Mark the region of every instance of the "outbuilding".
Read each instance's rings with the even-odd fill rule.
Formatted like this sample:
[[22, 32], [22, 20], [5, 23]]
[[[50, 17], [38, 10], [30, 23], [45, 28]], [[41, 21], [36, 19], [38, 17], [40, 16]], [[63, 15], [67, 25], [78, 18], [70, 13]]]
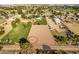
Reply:
[[61, 22], [62, 21], [58, 18], [54, 18], [55, 25], [56, 24], [60, 24]]

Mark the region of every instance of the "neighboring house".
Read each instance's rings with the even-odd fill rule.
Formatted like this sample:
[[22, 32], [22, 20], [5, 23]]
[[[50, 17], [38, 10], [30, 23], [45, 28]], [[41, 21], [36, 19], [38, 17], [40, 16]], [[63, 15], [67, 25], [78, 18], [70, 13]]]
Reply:
[[40, 20], [41, 22], [41, 17], [37, 18], [35, 18], [39, 21]]
[[40, 17], [38, 18], [33, 19], [33, 22], [41, 21], [41, 18]]
[[76, 14], [79, 15], [79, 13]]
[[47, 12], [44, 14], [42, 14], [48, 17], [52, 16], [52, 13], [51, 12]]
[[77, 19], [78, 21], [78, 17], [74, 16], [71, 18], [76, 21]]
[[5, 19], [5, 16], [0, 16], [0, 19]]
[[61, 24], [61, 20], [58, 18], [54, 18], [55, 25], [56, 24]]
[[16, 15], [12, 16], [9, 16], [9, 21], [15, 21], [16, 18], [20, 18], [22, 16], [20, 15]]
[[66, 17], [65, 15], [61, 15], [63, 16], [59, 16], [61, 17], [59, 18], [63, 20], [67, 18]]
[[16, 18], [17, 17], [9, 17], [9, 21], [14, 21]]
[[62, 23], [58, 25], [60, 26], [59, 27], [63, 29], [64, 27], [65, 29], [65, 25]]
[[68, 17], [72, 18], [70, 17], [74, 16], [74, 13], [70, 13], [69, 12]]

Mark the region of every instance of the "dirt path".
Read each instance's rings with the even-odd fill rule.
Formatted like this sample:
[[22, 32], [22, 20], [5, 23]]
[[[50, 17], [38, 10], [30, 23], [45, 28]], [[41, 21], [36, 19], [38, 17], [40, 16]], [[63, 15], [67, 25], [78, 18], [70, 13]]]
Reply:
[[60, 50], [67, 51], [79, 51], [79, 47], [77, 46], [53, 46], [52, 49]]
[[15, 44], [16, 45], [3, 45], [3, 47], [2, 51], [16, 51], [20, 50], [20, 46]]
[[[50, 49], [47, 49], [48, 50], [57, 50], [68, 51], [72, 51], [76, 52], [79, 51], [79, 47], [77, 46], [51, 46]], [[42, 47], [39, 49], [44, 49]], [[45, 50], [46, 50], [46, 49], [45, 49]]]
[[[0, 39], [1, 39], [12, 30], [11, 22], [10, 21], [6, 21], [5, 23], [1, 24], [0, 25], [2, 25], [4, 27], [5, 33], [3, 35], [0, 36]], [[7, 24], [6, 24], [7, 23]]]
[[17, 44], [13, 45], [3, 45], [3, 48], [0, 50], [0, 54], [19, 54], [20, 50], [20, 46]]

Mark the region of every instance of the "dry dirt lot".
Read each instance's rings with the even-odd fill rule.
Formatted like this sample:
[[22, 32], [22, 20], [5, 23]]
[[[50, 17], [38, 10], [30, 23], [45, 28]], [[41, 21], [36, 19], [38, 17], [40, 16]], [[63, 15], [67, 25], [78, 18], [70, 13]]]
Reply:
[[79, 34], [79, 24], [75, 22], [71, 22], [73, 23], [64, 23], [70, 30], [76, 34]]
[[44, 46], [46, 46], [50, 47], [54, 45], [56, 45], [56, 43], [53, 36], [52, 35], [47, 25], [32, 25], [32, 27], [29, 34], [28, 39], [28, 40], [35, 48], [39, 48], [39, 49]]
[[[1, 37], [0, 35], [0, 39], [1, 39], [12, 30], [11, 22], [10, 21], [6, 21], [5, 23], [0, 24], [0, 25], [4, 27], [5, 32]], [[6, 25], [6, 23], [7, 23], [7, 24]]]

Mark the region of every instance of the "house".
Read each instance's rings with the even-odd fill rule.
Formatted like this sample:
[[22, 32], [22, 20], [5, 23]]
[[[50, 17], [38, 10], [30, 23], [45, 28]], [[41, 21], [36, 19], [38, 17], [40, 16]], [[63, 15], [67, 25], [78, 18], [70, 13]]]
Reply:
[[70, 19], [73, 15], [74, 17], [74, 13], [69, 13], [68, 16]]
[[14, 17], [9, 17], [9, 21], [13, 21], [17, 18], [13, 16]]
[[62, 23], [58, 25], [60, 26], [59, 27], [63, 29], [64, 27], [65, 29], [65, 25]]
[[9, 17], [9, 21], [15, 21], [16, 18], [20, 18], [22, 16], [20, 15], [10, 15]]
[[56, 24], [61, 24], [61, 20], [58, 18], [54, 18], [55, 25]]
[[71, 18], [75, 21], [78, 20], [78, 17], [74, 16]]
[[39, 20], [37, 21], [41, 21], [41, 17], [35, 19]]
[[64, 15], [60, 16], [61, 21], [62, 20], [65, 20], [67, 18], [65, 17], [67, 16]]
[[52, 14], [51, 12], [47, 12], [42, 15], [49, 17], [53, 15]]
[[76, 14], [79, 15], [79, 13]]

